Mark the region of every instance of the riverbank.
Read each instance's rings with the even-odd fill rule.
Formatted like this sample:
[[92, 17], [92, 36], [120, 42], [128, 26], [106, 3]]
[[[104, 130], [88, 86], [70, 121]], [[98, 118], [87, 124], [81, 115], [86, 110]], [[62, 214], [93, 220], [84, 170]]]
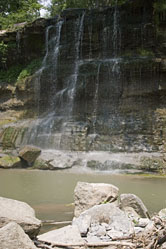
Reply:
[[[2, 169], [0, 171], [0, 196], [1, 196], [27, 202], [29, 204], [35, 209], [37, 217], [42, 220], [68, 221], [72, 219], [73, 215], [73, 206], [70, 204], [73, 203], [73, 191], [78, 181], [110, 183], [116, 185], [123, 193], [131, 192], [139, 196], [143, 201], [151, 214], [157, 212], [166, 206], [165, 194], [166, 184], [166, 179], [163, 177], [144, 177], [139, 175], [113, 174], [106, 172], [98, 172], [90, 170], [87, 171], [87, 168], [78, 167], [64, 170], [50, 171], [19, 169], [6, 170]], [[49, 230], [50, 226], [46, 226], [45, 232]]]
[[[111, 184], [99, 183], [77, 182], [72, 194], [74, 199], [74, 211], [73, 216], [71, 219], [71, 225], [67, 225], [68, 222], [61, 224], [63, 228], [54, 227], [50, 228], [50, 232], [45, 233], [41, 232], [41, 235], [37, 236], [41, 224], [40, 220], [36, 219], [34, 215], [34, 212], [30, 206], [22, 202], [5, 198], [0, 198], [0, 208], [1, 212], [0, 219], [0, 249], [8, 248], [27, 249], [32, 249], [41, 248], [46, 249], [59, 248], [83, 248], [108, 247], [112, 249], [133, 249], [140, 248], [153, 249], [158, 248], [165, 249], [165, 244], [166, 238], [165, 234], [166, 216], [166, 209], [162, 209], [154, 215], [150, 214], [149, 211], [139, 197], [130, 192], [128, 194], [124, 193], [124, 189], [119, 190], [119, 188]], [[29, 235], [32, 240], [31, 241], [25, 233]], [[11, 238], [14, 238], [12, 245], [11, 242]], [[18, 208], [18, 211], [12, 212]]]

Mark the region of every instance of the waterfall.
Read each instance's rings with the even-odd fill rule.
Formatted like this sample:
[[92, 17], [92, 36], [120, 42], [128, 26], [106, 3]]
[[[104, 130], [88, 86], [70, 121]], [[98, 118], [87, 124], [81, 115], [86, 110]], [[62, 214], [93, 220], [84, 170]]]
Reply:
[[92, 27], [92, 23], [91, 23], [88, 28], [89, 38], [89, 59], [92, 58], [92, 30], [93, 32]]
[[17, 48], [17, 52], [20, 53], [20, 46], [21, 36], [21, 32], [18, 30], [16, 33], [16, 42]]
[[39, 116], [40, 108], [40, 93], [41, 89], [40, 84], [41, 74], [42, 76], [43, 71], [46, 67], [47, 65], [47, 61], [49, 50], [49, 33], [51, 28], [53, 28], [53, 25], [51, 25], [46, 28], [45, 37], [45, 51], [46, 51], [45, 55], [43, 59], [41, 68], [35, 73], [35, 94], [36, 98], [35, 96], [37, 107], [37, 112]]
[[[160, 63], [147, 56], [142, 57], [139, 51], [147, 53], [153, 49], [153, 38], [154, 36], [151, 15], [149, 15], [150, 10], [146, 6], [148, 15], [142, 20], [142, 12], [137, 11], [137, 6], [131, 3], [115, 0], [113, 7], [88, 10], [82, 9], [73, 9], [65, 10], [61, 15], [61, 20], [47, 28], [45, 36], [45, 54], [41, 68], [36, 74], [36, 90], [39, 113], [38, 120], [35, 120], [29, 132], [29, 141], [26, 143], [31, 143], [47, 149], [56, 149], [81, 151], [88, 151], [92, 150], [101, 151], [127, 151], [129, 147], [132, 151], [141, 150], [142, 143], [145, 148], [152, 148], [151, 143], [153, 127], [149, 136], [143, 133], [147, 132], [148, 122], [152, 118], [145, 113], [148, 108], [156, 108], [156, 98], [160, 98], [161, 94], [155, 95], [156, 82], [160, 82], [150, 67], [157, 68], [156, 63]], [[147, 76], [151, 79], [152, 84], [148, 83]], [[48, 23], [53, 23], [53, 20], [48, 20]], [[160, 105], [164, 105], [163, 101]]]
[[69, 114], [71, 116], [73, 111], [73, 107], [75, 94], [77, 81], [78, 77], [80, 62], [81, 64], [80, 60], [82, 55], [82, 48], [83, 30], [83, 26], [85, 14], [85, 12], [83, 12], [82, 16], [79, 17], [78, 22], [78, 29], [77, 31], [77, 26], [76, 24], [75, 37], [76, 40], [75, 45], [75, 50], [76, 52], [74, 66], [73, 74], [72, 74], [70, 79], [69, 80], [70, 83], [68, 92], [69, 102], [70, 103], [68, 103], [70, 107]]
[[98, 100], [99, 89], [100, 77], [100, 73], [101, 63], [99, 63], [97, 70], [96, 83], [95, 88], [94, 103], [94, 108], [92, 118], [93, 116], [93, 131], [95, 135], [96, 133], [96, 128], [97, 116]]
[[117, 0], [116, 1], [116, 3], [114, 8], [113, 21], [113, 34], [112, 38], [113, 46], [113, 56], [116, 58], [117, 57], [119, 52], [120, 52], [121, 42], [121, 38], [120, 21], [120, 15], [119, 11], [118, 4]]
[[[49, 72], [50, 78], [49, 80], [54, 81], [55, 86], [54, 84], [51, 90], [51, 96], [47, 96], [50, 98], [50, 104], [48, 108], [48, 114], [43, 118], [39, 117], [37, 121], [35, 121], [29, 129], [27, 137], [28, 137], [28, 141], [25, 142], [27, 143], [34, 144], [40, 146], [46, 149], [49, 143], [52, 147], [52, 144], [58, 144], [57, 140], [57, 136], [53, 136], [52, 131], [54, 127], [54, 112], [52, 111], [54, 107], [54, 102], [55, 102], [54, 98], [56, 85], [56, 72], [58, 60], [60, 43], [61, 31], [63, 23], [63, 21], [58, 21], [60, 22], [57, 22], [56, 26], [51, 25], [47, 27], [45, 34], [45, 51], [46, 51], [45, 55], [43, 59], [41, 68], [36, 72], [35, 82], [35, 86], [36, 98], [38, 105], [38, 112], [40, 115], [40, 109], [41, 109], [40, 105], [41, 93], [42, 89], [41, 88], [41, 79], [47, 69], [49, 68]], [[49, 38], [51, 29], [56, 29], [55, 36], [54, 35], [52, 39]]]

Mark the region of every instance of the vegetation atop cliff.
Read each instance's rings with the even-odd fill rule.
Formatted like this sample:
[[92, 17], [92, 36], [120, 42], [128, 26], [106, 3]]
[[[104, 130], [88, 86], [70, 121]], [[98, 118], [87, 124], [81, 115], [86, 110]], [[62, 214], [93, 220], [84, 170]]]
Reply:
[[0, 6], [0, 29], [4, 29], [9, 27], [16, 23], [27, 22], [32, 21], [38, 17], [40, 16], [40, 10], [42, 7], [38, 0], [14, 0], [16, 1], [10, 0], [4, 0], [6, 1], [1, 1]]
[[[40, 13], [41, 9], [47, 9], [47, 15], [50, 16], [54, 16], [59, 13], [65, 9], [70, 8], [96, 8], [106, 6], [112, 6], [116, 4], [121, 5], [129, 2], [133, 3], [133, 0], [102, 0], [103, 1], [95, 0], [66, 0], [68, 1], [60, 0], [51, 0], [49, 5], [48, 3], [47, 6], [43, 6], [42, 2], [44, 1], [40, 0], [17, 0], [13, 2], [12, 0], [7, 0], [0, 3], [0, 29], [4, 29], [8, 28], [13, 27], [14, 24], [26, 22], [30, 22], [36, 19], [36, 18], [40, 17]], [[154, 10], [158, 12], [165, 11], [166, 9], [166, 4], [165, 0], [147, 0], [145, 4], [149, 4], [150, 7], [153, 1], [154, 4]], [[142, 1], [140, 1], [134, 0], [135, 1], [135, 5], [139, 5]]]

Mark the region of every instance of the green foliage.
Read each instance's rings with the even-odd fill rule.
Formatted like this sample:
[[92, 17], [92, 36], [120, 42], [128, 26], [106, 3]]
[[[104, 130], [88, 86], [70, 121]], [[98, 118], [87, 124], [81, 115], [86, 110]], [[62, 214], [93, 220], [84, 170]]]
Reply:
[[137, 54], [141, 56], [146, 56], [146, 57], [150, 56], [154, 56], [154, 55], [153, 51], [151, 51], [144, 49], [141, 48], [137, 50]]
[[39, 59], [36, 59], [34, 60], [29, 64], [25, 67], [27, 68], [23, 68], [19, 75], [17, 79], [19, 81], [31, 75], [37, 71], [37, 68], [38, 70], [41, 66], [41, 61], [43, 60]]
[[157, 12], [161, 12], [166, 10], [166, 1], [164, 0], [156, 0], [154, 3], [154, 10]]
[[56, 14], [61, 12], [63, 10], [67, 8], [93, 8], [103, 6], [114, 6], [116, 4], [120, 5], [123, 4], [129, 0], [126, 0], [91, 0], [52, 0], [51, 3], [51, 5], [49, 7], [49, 11], [50, 11], [52, 16]]
[[1, 26], [0, 28], [3, 29], [10, 27], [14, 24], [17, 23], [33, 21], [35, 18], [39, 17], [40, 13], [41, 12], [39, 12], [42, 6], [39, 2], [38, 0], [14, 0], [16, 1], [10, 0], [6, 0], [4, 1], [0, 1], [0, 22]]
[[11, 67], [7, 70], [0, 70], [0, 83], [15, 83], [15, 82], [20, 80], [31, 75], [40, 68], [41, 64], [41, 59], [35, 59], [29, 64], [25, 67], [25, 65], [16, 65]]
[[0, 70], [0, 82], [13, 83], [16, 81], [23, 67], [22, 65], [18, 65], [10, 67], [7, 71], [5, 70]]

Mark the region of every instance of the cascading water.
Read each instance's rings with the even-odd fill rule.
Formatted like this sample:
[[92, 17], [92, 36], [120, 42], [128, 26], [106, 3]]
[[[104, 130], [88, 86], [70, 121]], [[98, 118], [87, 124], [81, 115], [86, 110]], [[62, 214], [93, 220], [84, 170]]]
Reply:
[[[83, 25], [85, 14], [85, 11], [79, 16], [75, 26], [75, 55], [73, 71], [71, 75], [65, 81], [64, 86], [62, 90], [57, 91], [57, 78], [58, 58], [60, 49], [61, 29], [62, 31], [63, 21], [59, 21], [56, 25], [56, 28], [52, 25], [47, 28], [45, 38], [46, 36], [46, 53], [42, 63], [42, 66], [39, 71], [36, 72], [35, 87], [37, 93], [36, 100], [38, 99], [39, 111], [40, 114], [40, 92], [42, 91], [41, 86], [41, 78], [45, 71], [49, 70], [50, 80], [52, 82], [52, 86], [50, 91], [49, 98], [48, 114], [42, 118], [39, 118], [32, 126], [29, 130], [27, 137], [29, 141], [24, 141], [24, 142], [37, 145], [45, 148], [52, 147], [59, 149], [61, 141], [61, 134], [56, 129], [55, 133], [54, 127], [59, 121], [65, 123], [71, 121], [74, 101], [75, 92], [79, 70], [80, 61], [81, 57], [81, 47], [83, 36]], [[54, 37], [49, 40], [49, 34], [51, 29], [56, 29], [56, 33]], [[59, 131], [61, 132], [64, 127], [63, 123]], [[67, 103], [65, 98], [67, 94]]]
[[[40, 106], [43, 92], [42, 87], [43, 78], [46, 73], [47, 77], [47, 81], [51, 82], [48, 98], [47, 111], [46, 115], [43, 117], [38, 119], [29, 131], [27, 136], [29, 140], [26, 143], [34, 144], [46, 148], [50, 148], [61, 149], [62, 137], [64, 133], [73, 133], [74, 126], [78, 126], [73, 112], [74, 110], [75, 99], [77, 94], [77, 83], [80, 69], [84, 67], [88, 63], [96, 65], [96, 59], [92, 59], [92, 54], [93, 24], [88, 28], [89, 34], [89, 47], [88, 60], [83, 58], [82, 58], [84, 23], [86, 13], [84, 10], [78, 17], [75, 22], [74, 35], [74, 59], [70, 74], [64, 78], [63, 85], [59, 91], [58, 88], [58, 80], [59, 55], [61, 48], [61, 34], [64, 21], [57, 22], [56, 27], [52, 25], [47, 28], [45, 38], [46, 53], [43, 60], [41, 69], [36, 74], [36, 83], [35, 81], [38, 102], [39, 108], [39, 114], [41, 108]], [[113, 22], [112, 27], [107, 27], [107, 30], [103, 27], [104, 36], [103, 51], [102, 59], [99, 60], [97, 67], [94, 94], [93, 98], [92, 117], [91, 119], [92, 127], [91, 133], [97, 134], [96, 125], [97, 125], [98, 113], [100, 78], [100, 70], [102, 65], [106, 66], [109, 75], [114, 75], [120, 73], [117, 70], [119, 61], [116, 57], [119, 50], [119, 36], [120, 32], [119, 23], [119, 14], [117, 4], [114, 9]], [[114, 59], [105, 59], [109, 40], [108, 37], [112, 32], [113, 54]], [[54, 37], [49, 33], [55, 33]], [[77, 130], [81, 129], [78, 123], [79, 128], [75, 128]]]
[[73, 110], [74, 99], [76, 87], [77, 81], [79, 70], [80, 61], [79, 61], [81, 58], [82, 47], [83, 31], [83, 25], [85, 14], [85, 12], [83, 12], [82, 16], [79, 17], [78, 24], [78, 33], [76, 29], [75, 35], [76, 39], [75, 50], [76, 52], [74, 66], [73, 75], [71, 75], [71, 79], [70, 78], [69, 82], [71, 81], [71, 83], [68, 92], [69, 99], [70, 111], [70, 116]]
[[[69, 10], [62, 14], [61, 19], [56, 25], [49, 26], [46, 31], [46, 52], [41, 69], [36, 74], [36, 82], [38, 96], [39, 116], [38, 120], [34, 122], [26, 137], [25, 143], [34, 144], [46, 149], [80, 150], [87, 151], [91, 150], [116, 151], [127, 150], [132, 147], [132, 142], [139, 150], [139, 145], [135, 145], [135, 137], [133, 131], [137, 130], [141, 133], [145, 122], [138, 109], [143, 104], [137, 94], [135, 99], [135, 89], [137, 90], [140, 82], [140, 92], [142, 91], [143, 85], [142, 78], [144, 74], [144, 67], [148, 68], [146, 59], [139, 56], [132, 55], [133, 51], [133, 46], [136, 46], [136, 50], [144, 45], [138, 35], [143, 33], [141, 29], [147, 26], [143, 23], [139, 24], [126, 25], [126, 12], [118, 6], [117, 0], [115, 6], [102, 11], [74, 10]], [[133, 45], [132, 38], [134, 41], [137, 34], [137, 45]], [[141, 135], [138, 139], [140, 144], [144, 142]], [[145, 45], [148, 40], [151, 41], [151, 37], [144, 41]], [[127, 38], [129, 31], [131, 38]], [[137, 125], [140, 121], [141, 125]], [[144, 32], [144, 35], [149, 33]]]
[[[38, 108], [38, 113], [40, 113], [40, 94], [42, 90], [41, 87], [41, 77], [49, 67], [50, 77], [51, 81], [55, 82], [55, 84], [56, 84], [56, 73], [59, 51], [60, 39], [61, 35], [61, 31], [63, 23], [63, 21], [59, 21], [56, 25], [56, 27], [52, 25], [51, 25], [46, 29], [45, 38], [45, 44], [46, 52], [44, 58], [42, 62], [42, 67], [36, 72], [35, 83], [35, 87], [36, 97]], [[49, 96], [50, 99], [48, 108], [49, 112], [44, 118], [40, 118], [32, 124], [28, 132], [28, 137], [27, 135], [28, 141], [27, 140], [26, 143], [35, 144], [39, 146], [43, 147], [47, 146], [48, 143], [53, 144], [59, 144], [59, 142], [57, 142], [59, 135], [55, 136], [52, 134], [52, 130], [54, 123], [54, 111], [53, 113], [54, 105], [54, 97], [56, 86], [54, 85], [51, 90], [51, 94], [49, 94], [53, 96]], [[50, 30], [56, 28], [56, 35], [50, 41], [49, 38]]]

